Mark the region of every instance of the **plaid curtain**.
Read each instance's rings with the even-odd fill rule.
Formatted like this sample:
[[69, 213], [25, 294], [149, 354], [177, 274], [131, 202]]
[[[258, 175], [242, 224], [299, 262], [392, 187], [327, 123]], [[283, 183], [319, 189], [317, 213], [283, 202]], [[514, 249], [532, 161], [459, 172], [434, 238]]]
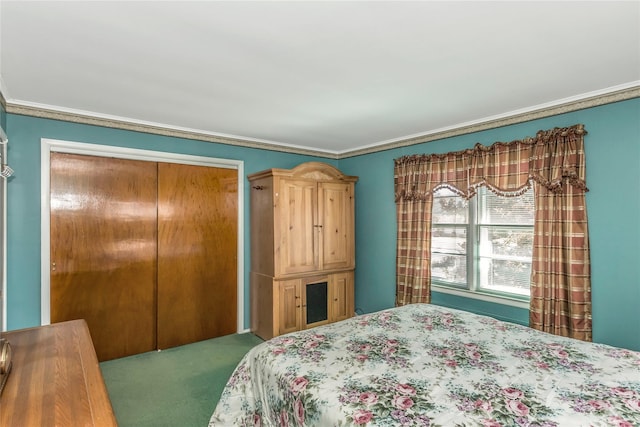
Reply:
[[534, 182], [536, 197], [531, 292], [530, 327], [553, 333], [591, 341], [591, 324], [590, 269], [585, 200], [584, 195], [586, 191], [583, 138], [586, 132], [581, 124], [570, 127], [537, 132], [536, 137], [504, 143], [498, 142], [488, 147], [478, 144], [472, 149], [441, 154], [404, 156], [395, 160], [394, 176], [397, 217], [397, 241], [396, 272], [397, 280], [396, 305], [430, 301], [431, 215], [434, 191], [445, 186], [466, 199], [474, 196], [478, 187], [485, 185], [498, 195], [511, 196], [525, 193]]
[[469, 159], [470, 150], [463, 152], [454, 152], [441, 155], [414, 155], [395, 160], [395, 169], [394, 173], [397, 217], [396, 302], [397, 306], [413, 303], [430, 303], [431, 270], [430, 266], [431, 252], [431, 219], [434, 188], [444, 185], [463, 195], [459, 188], [463, 188], [468, 179]]
[[433, 199], [430, 194], [423, 199], [407, 200], [403, 203], [397, 204], [398, 230], [398, 237], [396, 271], [397, 282], [396, 297], [396, 306], [414, 303], [430, 303], [431, 297], [430, 289], [431, 277], [430, 261], [431, 241], [431, 209]]
[[531, 174], [535, 181], [535, 213], [530, 314], [530, 327], [554, 334], [590, 341], [592, 337], [590, 258], [585, 194], [587, 190], [585, 182], [585, 164], [583, 139], [585, 132], [582, 127], [575, 126], [571, 128], [539, 132], [533, 150], [531, 161]]

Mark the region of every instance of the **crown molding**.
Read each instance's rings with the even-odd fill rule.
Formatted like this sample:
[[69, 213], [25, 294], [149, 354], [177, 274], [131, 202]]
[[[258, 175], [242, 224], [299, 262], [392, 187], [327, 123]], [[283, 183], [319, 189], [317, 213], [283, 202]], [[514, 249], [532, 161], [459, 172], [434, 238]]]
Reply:
[[337, 159], [338, 155], [321, 151], [275, 143], [266, 142], [239, 137], [219, 135], [200, 131], [167, 126], [124, 119], [93, 115], [88, 113], [74, 112], [15, 102], [8, 102], [6, 109], [7, 113], [69, 122], [152, 134], [178, 138], [202, 141], [258, 149], [275, 151]]
[[7, 103], [6, 99], [9, 98], [8, 91], [3, 79], [2, 75], [0, 73], [0, 104], [6, 112], [7, 107]]
[[347, 152], [340, 153], [341, 159], [404, 147], [462, 135], [521, 123], [608, 104], [640, 97], [640, 87], [637, 83], [633, 86], [579, 99], [575, 99], [518, 113], [512, 113], [496, 118], [490, 118], [469, 124], [464, 124], [435, 132], [422, 134]]
[[337, 160], [399, 148], [501, 127], [576, 111], [640, 97], [640, 83], [634, 82], [632, 86], [580, 98], [567, 100], [521, 112], [512, 112], [499, 117], [487, 118], [476, 122], [458, 125], [428, 133], [415, 135], [354, 150], [335, 153], [243, 138], [239, 137], [218, 135], [189, 129], [174, 128], [157, 124], [138, 122], [118, 118], [102, 117], [86, 113], [72, 112], [6, 101], [0, 91], [0, 101], [8, 113], [96, 126], [147, 133], [171, 137], [202, 141], [258, 149], [313, 156]]

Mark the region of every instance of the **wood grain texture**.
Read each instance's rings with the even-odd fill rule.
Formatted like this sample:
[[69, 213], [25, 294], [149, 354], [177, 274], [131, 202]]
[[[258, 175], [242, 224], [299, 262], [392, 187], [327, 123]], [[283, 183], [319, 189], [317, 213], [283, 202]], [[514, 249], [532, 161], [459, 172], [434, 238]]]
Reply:
[[13, 351], [13, 368], [0, 399], [0, 423], [3, 427], [94, 426], [117, 426], [106, 388], [102, 376], [86, 322], [82, 319], [40, 327], [4, 333], [11, 344]]
[[229, 334], [235, 333], [237, 328], [237, 195], [237, 170], [178, 164], [158, 163], [158, 348], [162, 349]]
[[263, 339], [267, 340], [279, 334], [279, 315], [280, 311], [279, 286], [279, 282], [274, 281], [271, 276], [251, 272], [251, 287], [250, 291], [251, 309], [251, 331]]
[[276, 275], [283, 275], [310, 272], [318, 270], [318, 238], [321, 231], [317, 216], [317, 182], [307, 180], [295, 180], [280, 178], [277, 185], [279, 195], [274, 198], [276, 212], [275, 216], [278, 220], [278, 230], [275, 235]]
[[354, 237], [354, 208], [353, 183], [334, 183], [324, 182], [319, 184], [318, 199], [319, 220], [322, 227], [322, 236], [319, 255], [321, 268], [326, 270], [335, 269], [353, 268], [355, 264]]
[[262, 177], [251, 182], [250, 197], [250, 214], [251, 246], [252, 250], [251, 257], [251, 271], [266, 275], [273, 276], [275, 271], [274, 257], [275, 251], [274, 241], [275, 223], [274, 196], [275, 194], [273, 177]]
[[354, 274], [352, 270], [349, 272], [334, 274], [330, 276], [329, 285], [329, 318], [331, 322], [341, 321], [354, 316], [355, 312], [354, 291]]
[[156, 187], [157, 165], [151, 162], [51, 152], [51, 219], [51, 267], [51, 323], [75, 319], [85, 319], [92, 334], [99, 360], [107, 360], [156, 349], [156, 260], [157, 244]]
[[[345, 175], [333, 166], [318, 162], [306, 162], [292, 169], [271, 169], [248, 175], [251, 188], [251, 331], [264, 339], [269, 339], [279, 334], [307, 328], [352, 316], [354, 311], [353, 270], [355, 266], [355, 183], [358, 177]], [[307, 325], [305, 284], [315, 282], [319, 277], [328, 282], [327, 309], [328, 319]]]
[[281, 281], [279, 285], [280, 313], [280, 317], [279, 334], [283, 334], [300, 330], [303, 322], [302, 309], [303, 302], [302, 297], [301, 281], [298, 279]]

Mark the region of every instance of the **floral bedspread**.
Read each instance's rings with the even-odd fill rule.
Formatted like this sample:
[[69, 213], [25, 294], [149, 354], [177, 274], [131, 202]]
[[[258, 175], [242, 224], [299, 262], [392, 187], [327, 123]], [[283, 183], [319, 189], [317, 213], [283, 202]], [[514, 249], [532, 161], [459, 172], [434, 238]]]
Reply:
[[210, 420], [210, 426], [345, 426], [349, 425], [412, 426], [640, 426], [640, 353], [599, 344], [588, 343], [546, 334], [521, 326], [466, 312], [425, 304], [414, 304], [353, 318], [337, 323], [277, 337], [254, 348], [243, 358], [232, 375]]

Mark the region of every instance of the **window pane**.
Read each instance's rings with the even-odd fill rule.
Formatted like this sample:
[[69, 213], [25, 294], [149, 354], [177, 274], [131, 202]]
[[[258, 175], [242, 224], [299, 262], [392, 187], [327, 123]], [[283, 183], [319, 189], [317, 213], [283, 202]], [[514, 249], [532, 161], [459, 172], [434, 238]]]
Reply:
[[461, 197], [456, 195], [451, 190], [445, 189], [439, 189], [434, 195], [432, 214], [432, 224], [466, 224], [468, 220], [468, 202]]
[[530, 286], [531, 266], [530, 262], [524, 262], [509, 260], [500, 260], [480, 257], [480, 286], [482, 289], [502, 292], [506, 292], [529, 296]]
[[532, 258], [533, 235], [533, 228], [520, 228], [490, 227], [484, 226], [480, 228], [480, 255], [485, 257], [498, 256], [502, 258], [509, 257], [527, 257], [528, 261]]
[[[514, 295], [529, 296], [534, 216], [534, 194], [532, 190], [527, 191], [524, 195], [511, 197], [498, 196], [482, 186], [475, 198], [468, 202], [448, 189], [442, 189], [435, 192], [432, 214], [432, 251], [431, 270], [433, 283], [448, 284], [472, 291], [488, 291]], [[474, 283], [467, 283], [469, 277], [468, 272], [473, 271]], [[467, 270], [467, 261], [471, 263]]]
[[464, 254], [466, 253], [467, 245], [467, 231], [466, 227], [444, 226], [432, 226], [432, 241], [431, 243], [432, 253]]
[[498, 196], [484, 187], [478, 190], [479, 216], [481, 224], [512, 224], [533, 225], [534, 221], [534, 191], [530, 190], [520, 196], [508, 197]]
[[466, 256], [462, 255], [455, 255], [432, 253], [431, 270], [432, 280], [463, 284], [466, 284]]

